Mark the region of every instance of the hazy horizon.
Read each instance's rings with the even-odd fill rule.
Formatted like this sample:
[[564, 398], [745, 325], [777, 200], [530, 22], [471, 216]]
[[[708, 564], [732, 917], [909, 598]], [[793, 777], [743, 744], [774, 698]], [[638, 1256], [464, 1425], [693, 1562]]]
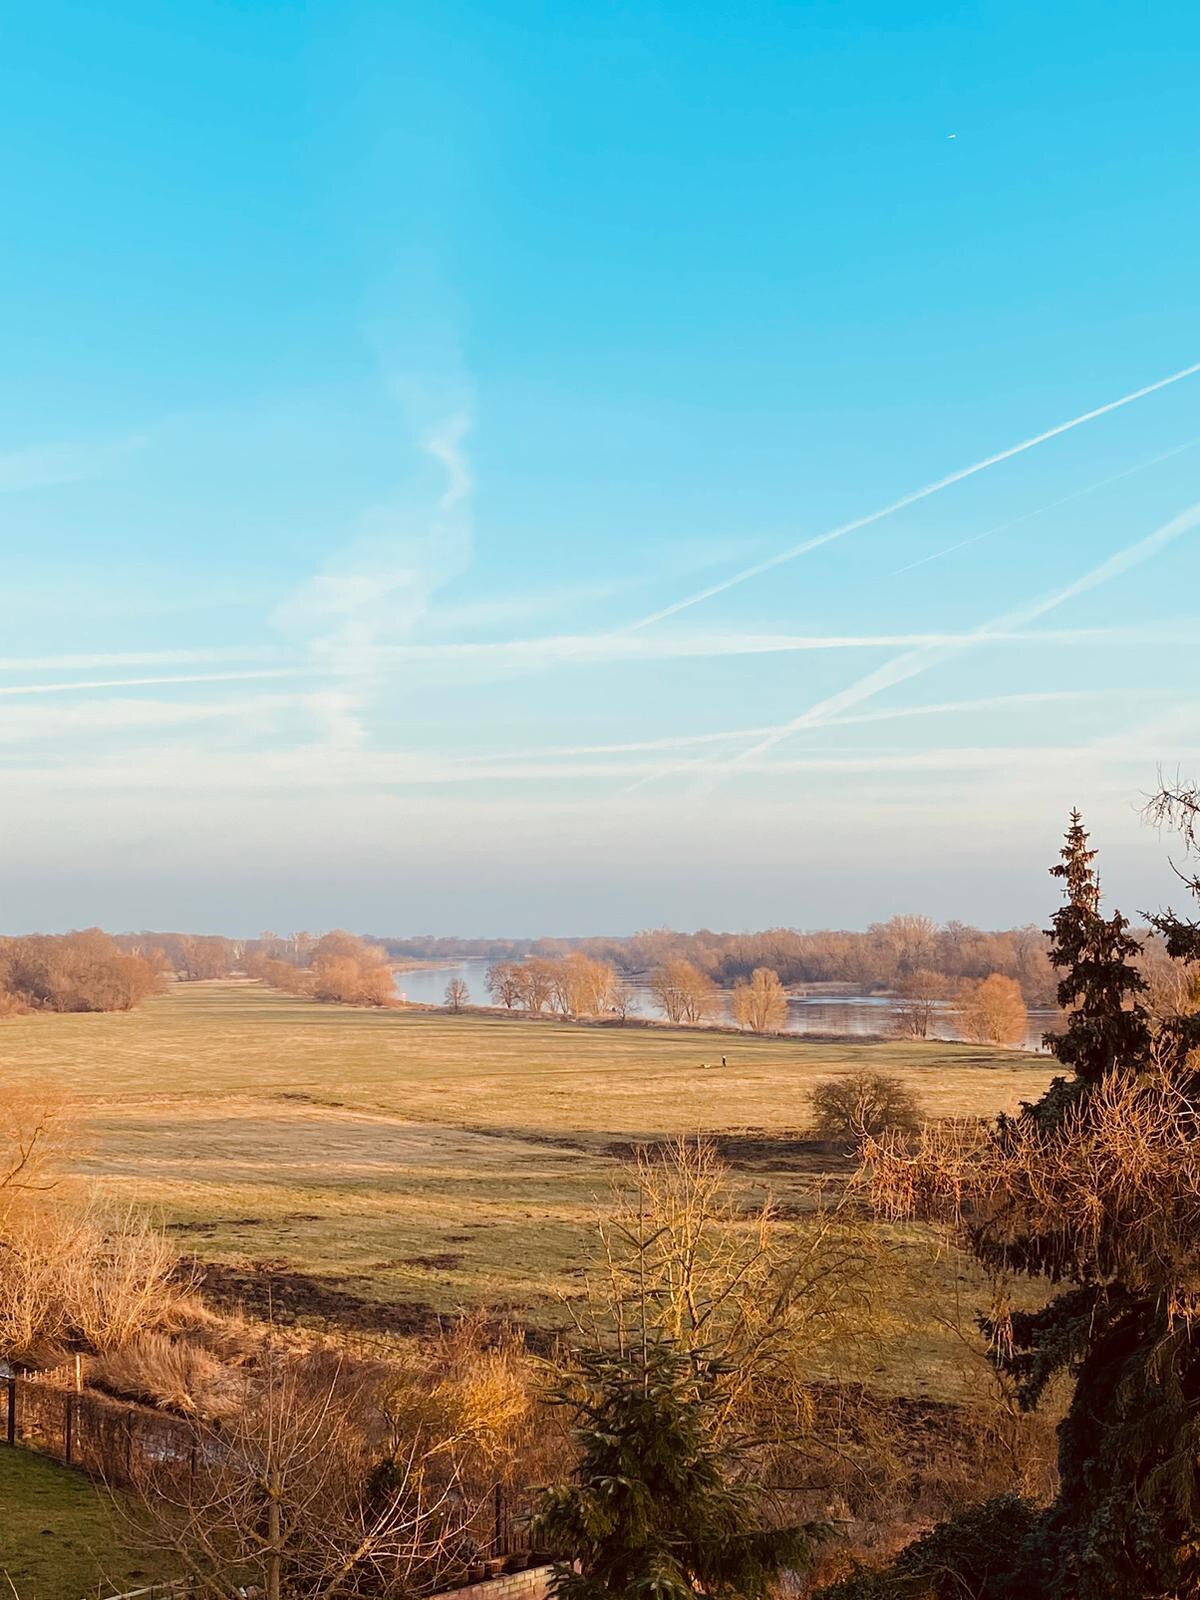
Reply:
[[1155, 31], [1132, 6], [1078, 19], [1031, 6], [885, 8], [728, 10], [718, 5], [543, 10], [522, 4], [225, 8], [191, 18], [127, 7], [95, 15], [53, 0], [25, 19], [0, 68], [0, 127], [12, 156], [0, 426], [5, 632], [0, 658], [4, 927], [490, 929], [521, 937], [644, 927], [857, 927], [906, 910], [993, 927], [1048, 920], [1057, 892], [1046, 874], [1074, 803], [1093, 830], [1108, 900], [1132, 915], [1174, 895], [1166, 848], [1136, 815], [1158, 770], [1200, 772], [1200, 369], [1195, 297], [1194, 74], [1200, 12]]

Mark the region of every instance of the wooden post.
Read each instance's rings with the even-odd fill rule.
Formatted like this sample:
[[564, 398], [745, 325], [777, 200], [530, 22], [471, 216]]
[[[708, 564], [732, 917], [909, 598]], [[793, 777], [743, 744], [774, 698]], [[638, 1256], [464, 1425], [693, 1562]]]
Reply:
[[15, 1445], [16, 1439], [17, 1412], [17, 1380], [15, 1376], [10, 1376], [7, 1380], [7, 1442], [10, 1446]]
[[71, 1465], [73, 1460], [74, 1406], [75, 1397], [72, 1391], [67, 1391], [64, 1396], [64, 1461], [67, 1466]]

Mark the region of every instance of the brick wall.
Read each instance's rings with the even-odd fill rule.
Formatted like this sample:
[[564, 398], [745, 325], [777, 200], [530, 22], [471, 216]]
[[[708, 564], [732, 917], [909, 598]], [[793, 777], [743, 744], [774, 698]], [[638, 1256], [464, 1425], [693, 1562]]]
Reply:
[[509, 1573], [454, 1591], [451, 1600], [547, 1600], [552, 1567], [541, 1566], [518, 1572]]

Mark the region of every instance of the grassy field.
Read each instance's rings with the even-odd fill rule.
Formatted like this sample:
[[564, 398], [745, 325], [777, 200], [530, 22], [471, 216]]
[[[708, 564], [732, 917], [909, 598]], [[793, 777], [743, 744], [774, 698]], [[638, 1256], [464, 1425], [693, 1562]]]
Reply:
[[123, 1592], [168, 1575], [149, 1558], [136, 1556], [127, 1549], [128, 1535], [108, 1497], [85, 1478], [27, 1451], [0, 1446], [0, 1592], [23, 1600], [77, 1600]]
[[32, 1016], [0, 1022], [0, 1075], [62, 1085], [79, 1107], [85, 1145], [77, 1169], [120, 1197], [156, 1206], [185, 1249], [206, 1260], [311, 1274], [336, 1297], [450, 1309], [473, 1304], [512, 1307], [535, 1319], [552, 1316], [578, 1267], [594, 1215], [630, 1141], [698, 1131], [724, 1135], [733, 1160], [786, 1203], [802, 1203], [826, 1164], [786, 1142], [804, 1124], [807, 1092], [819, 1078], [865, 1066], [897, 1072], [933, 1113], [994, 1113], [1038, 1094], [1051, 1075], [1046, 1059], [948, 1044], [830, 1042], [708, 1035], [690, 1030], [600, 1027], [420, 1011], [381, 1012], [319, 1005], [237, 981], [178, 985], [132, 1014]]

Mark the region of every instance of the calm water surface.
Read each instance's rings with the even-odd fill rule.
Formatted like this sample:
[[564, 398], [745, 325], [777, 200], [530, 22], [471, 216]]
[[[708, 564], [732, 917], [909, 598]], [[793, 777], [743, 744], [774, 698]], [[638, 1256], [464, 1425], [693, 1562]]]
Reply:
[[[863, 994], [817, 994], [789, 996], [789, 1031], [798, 1035], [826, 1033], [859, 1036], [886, 1034], [899, 1001], [888, 997]], [[472, 960], [441, 968], [398, 972], [395, 982], [402, 998], [418, 1003], [444, 1005], [446, 985], [456, 977], [467, 982], [471, 1005], [490, 1006], [485, 977], [491, 962]], [[931, 1036], [947, 1040], [961, 1040], [951, 1002], [942, 1002], [931, 1026]], [[1054, 1024], [1057, 1012], [1030, 1012], [1026, 1048], [1040, 1051], [1042, 1033]], [[630, 984], [635, 997], [632, 1013], [656, 1018], [662, 1015], [645, 984]]]

